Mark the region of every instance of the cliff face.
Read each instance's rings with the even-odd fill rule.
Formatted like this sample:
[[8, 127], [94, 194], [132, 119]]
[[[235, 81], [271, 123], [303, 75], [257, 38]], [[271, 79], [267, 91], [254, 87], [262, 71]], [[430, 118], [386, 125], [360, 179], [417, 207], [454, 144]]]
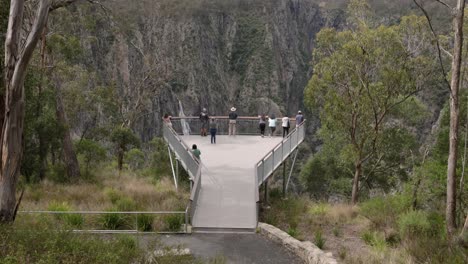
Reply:
[[[313, 0], [300, 0], [256, 1], [241, 0], [223, 3], [204, 1], [176, 1], [171, 5], [163, 1], [138, 1], [132, 2], [115, 0], [107, 4], [104, 12], [96, 6], [85, 4], [70, 8], [55, 18], [55, 25], [71, 24], [75, 35], [79, 35], [84, 52], [80, 62], [95, 71], [99, 85], [112, 85], [125, 102], [124, 111], [140, 111], [130, 124], [146, 140], [157, 134], [160, 129], [160, 119], [165, 112], [177, 116], [180, 99], [187, 115], [198, 114], [201, 108], [206, 107], [210, 114], [226, 115], [231, 106], [236, 106], [240, 115], [256, 115], [260, 113], [269, 113], [293, 115], [297, 110], [303, 108], [303, 92], [311, 73], [311, 55], [315, 34], [326, 24], [333, 26], [341, 15], [334, 14], [334, 19]], [[64, 17], [64, 13], [68, 14], [68, 23]]]

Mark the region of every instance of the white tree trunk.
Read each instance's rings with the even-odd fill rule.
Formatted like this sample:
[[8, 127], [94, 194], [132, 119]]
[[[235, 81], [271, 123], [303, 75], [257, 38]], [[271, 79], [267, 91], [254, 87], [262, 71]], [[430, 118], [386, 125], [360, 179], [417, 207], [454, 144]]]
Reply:
[[463, 41], [463, 25], [465, 1], [463, 0], [458, 0], [453, 21], [454, 29], [454, 48], [452, 64], [451, 83], [450, 110], [450, 121], [449, 144], [449, 150], [447, 174], [447, 193], [446, 216], [446, 226], [447, 232], [451, 237], [456, 227], [456, 175], [457, 153], [459, 118], [459, 95], [460, 75]]

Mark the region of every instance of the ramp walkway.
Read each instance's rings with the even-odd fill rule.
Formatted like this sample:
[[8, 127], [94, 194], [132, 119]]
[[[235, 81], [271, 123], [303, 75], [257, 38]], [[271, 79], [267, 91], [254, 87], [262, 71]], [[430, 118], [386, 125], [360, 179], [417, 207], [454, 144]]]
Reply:
[[[299, 145], [304, 140], [304, 129], [303, 125], [294, 130], [285, 138], [278, 136], [261, 138], [259, 134], [254, 135], [258, 118], [245, 119], [244, 126], [244, 133], [236, 136], [221, 135], [226, 131], [220, 128], [216, 144], [210, 144], [210, 136], [204, 137], [197, 135], [182, 135], [182, 130], [200, 131], [195, 127], [190, 129], [181, 129], [177, 124], [172, 128], [164, 126], [164, 136], [170, 148], [175, 154], [177, 158], [189, 174], [193, 182], [191, 199], [192, 203], [190, 210], [192, 228], [194, 232], [254, 232], [257, 226], [258, 218], [257, 202], [259, 201], [258, 189], [268, 178]], [[200, 162], [193, 157], [190, 150], [193, 144], [197, 145], [201, 152]], [[227, 124], [227, 120], [218, 116], [218, 122]], [[248, 126], [252, 127], [253, 133], [246, 133]]]

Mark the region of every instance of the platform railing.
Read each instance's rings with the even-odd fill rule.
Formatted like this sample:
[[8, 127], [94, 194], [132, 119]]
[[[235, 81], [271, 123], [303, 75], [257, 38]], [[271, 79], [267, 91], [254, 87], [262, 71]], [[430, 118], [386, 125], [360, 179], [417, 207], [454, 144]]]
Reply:
[[198, 202], [199, 195], [201, 188], [201, 173], [202, 163], [193, 155], [191, 150], [184, 142], [175, 131], [172, 127], [165, 125], [163, 127], [163, 135], [169, 146], [177, 157], [180, 163], [188, 173], [190, 177], [191, 183], [191, 190], [190, 199], [185, 211], [185, 221], [188, 223], [192, 223], [194, 217]]
[[256, 179], [256, 197], [257, 201], [259, 200], [258, 189], [259, 186], [264, 183], [283, 162], [304, 140], [305, 134], [305, 128], [304, 122], [298, 126], [277, 145], [270, 151], [255, 165]]
[[[47, 217], [52, 217], [48, 219], [55, 222], [56, 226], [77, 232], [90, 233], [146, 233], [188, 233], [188, 213], [187, 209], [183, 211], [58, 211], [24, 210], [18, 211], [18, 221], [25, 221], [28, 214], [35, 219], [39, 217], [43, 220]], [[168, 229], [153, 227], [149, 228], [144, 225], [153, 224], [148, 222], [148, 215], [152, 218], [160, 217], [164, 222], [164, 217], [175, 216], [180, 217], [180, 227], [172, 226]], [[181, 224], [184, 220], [184, 225]], [[183, 216], [185, 219], [181, 220]], [[149, 229], [153, 231], [144, 230]]]
[[[259, 117], [255, 116], [239, 116], [236, 121], [236, 135], [259, 135], [260, 131], [259, 126]], [[171, 120], [174, 131], [181, 136], [183, 134], [182, 121], [184, 121], [190, 128], [190, 135], [199, 135], [201, 130], [202, 123], [200, 121], [199, 117], [190, 116], [188, 117], [173, 117]], [[228, 135], [229, 129], [229, 120], [228, 116], [212, 116], [209, 118], [215, 118], [218, 127], [217, 131], [217, 135]], [[281, 135], [281, 118], [277, 118], [276, 135]], [[295, 118], [290, 118], [290, 126], [293, 127], [295, 126]], [[266, 119], [266, 135], [270, 134], [269, 133], [268, 122]], [[209, 135], [209, 125], [207, 129]]]

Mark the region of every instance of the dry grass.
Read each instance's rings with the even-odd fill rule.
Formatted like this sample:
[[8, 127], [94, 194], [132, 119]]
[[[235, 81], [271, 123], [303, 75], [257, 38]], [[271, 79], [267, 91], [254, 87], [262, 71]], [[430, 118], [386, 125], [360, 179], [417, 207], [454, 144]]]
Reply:
[[51, 182], [47, 180], [35, 185], [27, 186], [25, 192], [21, 205], [21, 210], [46, 210], [51, 203], [67, 203], [74, 210], [106, 210], [114, 206], [110, 193], [120, 198], [124, 197], [133, 201], [136, 206], [135, 210], [154, 211], [177, 210], [184, 209], [188, 201], [188, 190], [180, 187], [177, 193], [173, 183], [169, 177], [163, 177], [156, 181], [154, 179], [140, 176], [130, 172], [122, 172], [120, 176], [117, 171], [113, 169], [105, 168], [102, 172], [98, 172], [94, 183], [82, 182], [75, 184], [60, 184]]

